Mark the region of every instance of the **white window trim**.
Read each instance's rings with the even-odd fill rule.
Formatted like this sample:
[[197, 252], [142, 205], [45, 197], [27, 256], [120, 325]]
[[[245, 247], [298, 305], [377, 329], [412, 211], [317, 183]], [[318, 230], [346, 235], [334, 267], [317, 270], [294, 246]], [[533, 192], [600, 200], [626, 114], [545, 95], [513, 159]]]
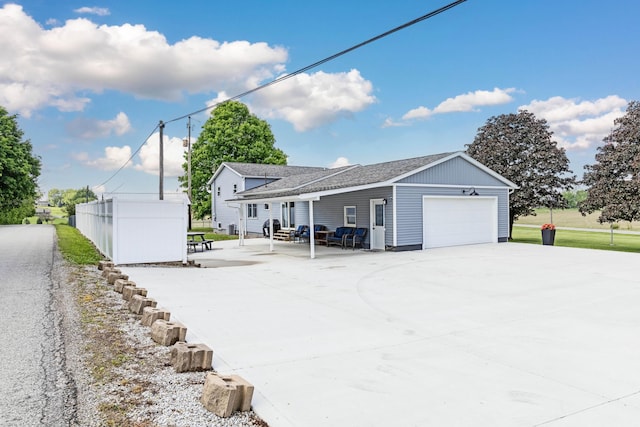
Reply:
[[[357, 209], [355, 205], [352, 205], [348, 206], [344, 206], [344, 216], [343, 220], [344, 226], [349, 227], [355, 227], [357, 222]], [[352, 208], [354, 212], [353, 215], [349, 215], [347, 212]], [[348, 221], [350, 216], [353, 216], [353, 224]]]
[[[254, 204], [249, 203], [251, 204], [247, 204], [247, 219], [257, 219], [258, 217], [258, 207], [257, 203], [252, 203]], [[252, 209], [251, 210], [250, 206], [254, 206], [253, 213], [254, 214], [252, 217], [251, 213]]]

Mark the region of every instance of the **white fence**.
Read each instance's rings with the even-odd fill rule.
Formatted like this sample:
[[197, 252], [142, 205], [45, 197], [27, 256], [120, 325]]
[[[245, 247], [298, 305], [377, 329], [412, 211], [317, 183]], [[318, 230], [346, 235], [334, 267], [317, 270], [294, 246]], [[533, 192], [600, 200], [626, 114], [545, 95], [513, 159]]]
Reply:
[[186, 197], [178, 200], [126, 200], [115, 198], [76, 205], [76, 225], [79, 231], [96, 245], [103, 254], [117, 264], [153, 263], [160, 262], [187, 262], [188, 201]]

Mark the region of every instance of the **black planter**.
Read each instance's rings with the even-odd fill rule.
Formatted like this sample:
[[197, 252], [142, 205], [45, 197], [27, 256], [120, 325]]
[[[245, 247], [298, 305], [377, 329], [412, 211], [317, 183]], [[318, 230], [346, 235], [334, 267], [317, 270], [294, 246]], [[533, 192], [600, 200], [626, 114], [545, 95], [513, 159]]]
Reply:
[[555, 235], [556, 230], [544, 229], [542, 231], [541, 229], [542, 235], [542, 244], [545, 245], [554, 245]]

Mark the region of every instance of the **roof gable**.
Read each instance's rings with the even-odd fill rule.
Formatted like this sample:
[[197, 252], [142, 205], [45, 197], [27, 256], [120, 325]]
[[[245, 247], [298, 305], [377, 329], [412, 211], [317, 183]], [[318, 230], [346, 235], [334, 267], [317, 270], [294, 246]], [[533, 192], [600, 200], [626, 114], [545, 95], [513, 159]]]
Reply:
[[316, 167], [280, 165], [236, 162], [223, 162], [218, 168], [208, 182], [210, 186], [216, 178], [224, 169], [228, 169], [237, 175], [242, 178], [260, 178], [279, 179], [285, 177], [307, 173], [319, 170], [326, 170], [326, 168]]

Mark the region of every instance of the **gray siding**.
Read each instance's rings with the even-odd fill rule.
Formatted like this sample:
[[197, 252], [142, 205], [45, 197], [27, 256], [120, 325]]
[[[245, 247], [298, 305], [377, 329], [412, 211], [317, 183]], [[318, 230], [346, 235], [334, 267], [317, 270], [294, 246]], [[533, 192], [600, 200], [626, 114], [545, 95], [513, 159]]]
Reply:
[[[338, 227], [344, 226], [344, 206], [356, 206], [356, 226], [370, 229], [370, 200], [386, 198], [389, 202], [386, 207], [385, 214], [386, 230], [385, 241], [389, 247], [392, 243], [393, 230], [392, 228], [393, 222], [391, 204], [392, 191], [390, 187], [380, 188], [324, 197], [314, 203], [314, 216], [315, 224], [321, 224], [326, 226], [330, 230], [334, 230]], [[369, 246], [369, 233], [364, 246]], [[307, 219], [304, 223], [308, 223], [308, 212]]]
[[[219, 223], [222, 230], [228, 230], [229, 223], [238, 226], [238, 220], [237, 209], [228, 207], [225, 200], [234, 197], [233, 186], [236, 185], [238, 192], [243, 190], [242, 186], [243, 182], [242, 178], [225, 167], [218, 175], [212, 184], [212, 213], [213, 223], [216, 228]], [[218, 197], [218, 188], [220, 188], [220, 194]]]
[[247, 190], [252, 189], [256, 187], [264, 185], [265, 183], [269, 183], [275, 181], [275, 179], [267, 178], [268, 179], [260, 178], [246, 178], [245, 181], [245, 188], [242, 190]]
[[[398, 246], [405, 246], [422, 244], [423, 228], [423, 219], [422, 204], [424, 195], [439, 196], [460, 196], [461, 192], [460, 188], [441, 188], [410, 186], [398, 186], [396, 191], [397, 199], [397, 221], [398, 233], [397, 240]], [[480, 196], [498, 196], [498, 236], [499, 240], [508, 238], [508, 189], [479, 189]]]
[[484, 171], [468, 162], [462, 158], [458, 157], [437, 165], [398, 181], [400, 183], [413, 183], [422, 184], [426, 183], [448, 185], [470, 185], [469, 182], [476, 186], [504, 186], [505, 184], [496, 178], [488, 174]]

